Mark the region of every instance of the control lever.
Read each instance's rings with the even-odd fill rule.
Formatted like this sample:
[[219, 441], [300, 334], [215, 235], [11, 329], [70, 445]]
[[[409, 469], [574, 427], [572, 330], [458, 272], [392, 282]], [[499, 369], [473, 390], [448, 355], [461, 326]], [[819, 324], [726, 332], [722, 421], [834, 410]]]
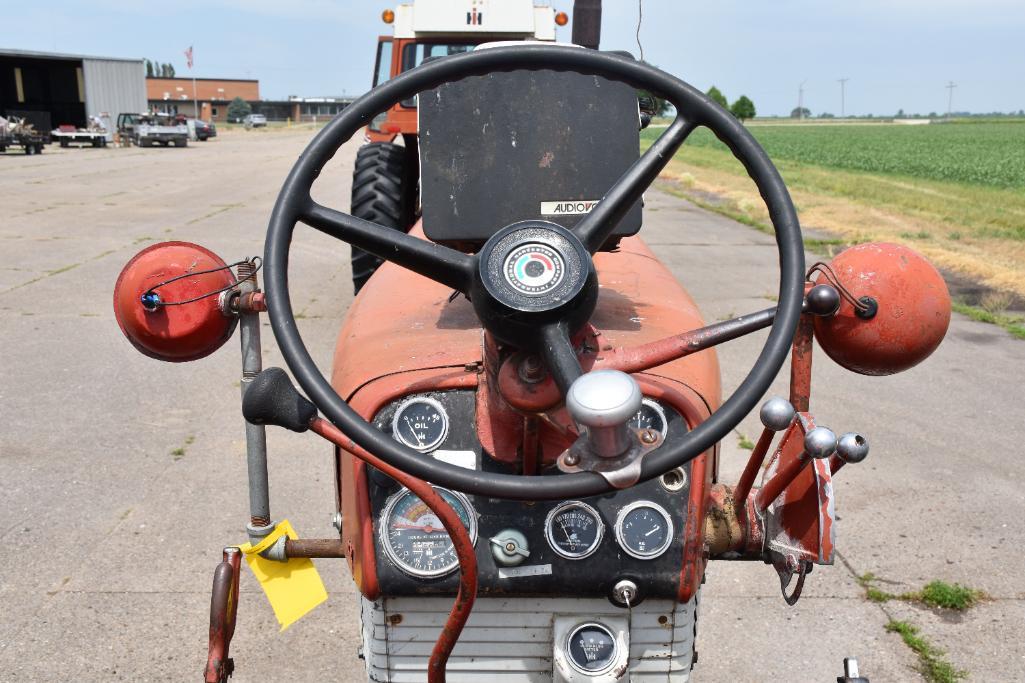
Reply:
[[248, 422], [258, 425], [275, 425], [297, 432], [308, 431], [310, 423], [317, 415], [316, 406], [296, 390], [286, 372], [280, 368], [272, 367], [262, 371], [253, 379], [243, 397], [242, 406], [243, 415]]
[[613, 458], [623, 455], [636, 443], [636, 436], [628, 426], [629, 420], [640, 410], [642, 403], [642, 394], [635, 380], [627, 374], [616, 370], [599, 370], [582, 375], [571, 384], [566, 399], [566, 406], [574, 420], [586, 429], [587, 445], [592, 452], [602, 458]]
[[615, 488], [625, 488], [639, 481], [641, 470], [641, 458], [661, 445], [663, 436], [653, 429], [632, 429], [628, 423], [642, 407], [642, 394], [636, 381], [628, 374], [618, 370], [597, 370], [581, 375], [571, 384], [566, 396], [566, 407], [580, 428], [581, 436], [557, 460], [558, 468], [564, 472], [592, 471], [601, 475]]
[[837, 450], [838, 440], [834, 432], [824, 427], [816, 427], [806, 434], [804, 440], [804, 449], [800, 456], [786, 463], [758, 492], [755, 499], [755, 506], [758, 513], [763, 513], [768, 507], [795, 479], [812, 459], [822, 459], [830, 457]]
[[746, 502], [765, 456], [776, 432], [782, 431], [789, 427], [796, 413], [792, 403], [779, 396], [768, 399], [762, 406], [759, 415], [764, 427], [762, 434], [759, 439], [739, 480], [734, 493], [734, 499], [738, 512], [738, 516], [742, 515]]
[[869, 454], [869, 445], [867, 439], [859, 433], [849, 432], [841, 436], [838, 441], [836, 453], [830, 459], [830, 465], [831, 475], [835, 475], [837, 471], [846, 464], [856, 464], [862, 462]]

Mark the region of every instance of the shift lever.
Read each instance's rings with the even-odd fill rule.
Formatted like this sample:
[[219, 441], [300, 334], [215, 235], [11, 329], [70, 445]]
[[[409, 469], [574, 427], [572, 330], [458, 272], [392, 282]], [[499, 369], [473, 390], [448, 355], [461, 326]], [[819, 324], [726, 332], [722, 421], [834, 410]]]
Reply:
[[837, 437], [830, 429], [823, 427], [816, 427], [806, 434], [804, 440], [804, 449], [800, 456], [789, 461], [759, 490], [756, 496], [755, 506], [759, 513], [764, 512], [767, 508], [798, 475], [811, 460], [829, 458], [837, 449]]
[[626, 373], [616, 370], [598, 370], [581, 375], [571, 384], [566, 399], [566, 407], [575, 421], [586, 429], [589, 449], [598, 456], [605, 458], [614, 458], [623, 455], [637, 442], [637, 437], [628, 425], [629, 420], [640, 410], [642, 403], [642, 394], [636, 381]]
[[617, 489], [634, 485], [640, 478], [642, 457], [662, 444], [662, 435], [655, 430], [630, 428], [629, 421], [641, 409], [642, 395], [637, 382], [629, 375], [619, 370], [599, 370], [580, 375], [570, 386], [566, 396], [566, 407], [580, 429], [581, 435], [572, 446], [560, 455], [557, 461], [558, 467], [564, 472], [592, 471], [598, 473]]

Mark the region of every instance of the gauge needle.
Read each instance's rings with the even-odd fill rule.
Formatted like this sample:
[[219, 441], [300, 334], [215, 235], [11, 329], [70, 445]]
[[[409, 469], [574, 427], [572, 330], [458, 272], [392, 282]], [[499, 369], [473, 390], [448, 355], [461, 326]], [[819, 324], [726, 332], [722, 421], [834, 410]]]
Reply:
[[656, 526], [643, 536], [647, 537], [660, 530], [661, 526]]
[[395, 522], [391, 525], [396, 528], [411, 529], [415, 529], [424, 531], [430, 533], [443, 530], [434, 527], [430, 525], [419, 525], [401, 522]]
[[568, 541], [573, 542], [573, 539], [566, 526], [565, 523], [560, 521], [560, 525], [563, 530], [565, 535], [566, 535]]
[[410, 421], [409, 418], [404, 416], [404, 420], [408, 426], [412, 434], [417, 441], [420, 446], [424, 445], [423, 441]]

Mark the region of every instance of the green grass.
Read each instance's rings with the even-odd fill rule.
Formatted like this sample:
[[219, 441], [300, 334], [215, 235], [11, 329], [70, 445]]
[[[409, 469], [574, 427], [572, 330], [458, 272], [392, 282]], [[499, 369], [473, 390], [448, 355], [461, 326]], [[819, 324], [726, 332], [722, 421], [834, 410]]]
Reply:
[[998, 325], [1015, 337], [1021, 339], [1025, 339], [1025, 320], [1021, 317], [998, 312], [988, 311], [981, 307], [954, 301], [952, 305], [954, 311], [977, 321]]
[[[964, 163], [973, 166], [989, 164], [1006, 171], [994, 171], [1001, 181], [984, 182], [975, 178], [986, 173], [945, 174], [931, 170], [931, 156], [951, 154], [945, 137], [923, 138], [914, 145], [893, 147], [909, 159], [907, 164], [875, 167], [845, 162], [843, 155], [830, 149], [860, 144], [861, 136], [881, 134], [874, 126], [754, 126], [749, 129], [763, 144], [791, 191], [847, 200], [933, 222], [956, 226], [957, 239], [970, 238], [1025, 240], [1025, 123], [1017, 124], [983, 124], [960, 126], [951, 125], [946, 128], [969, 131], [990, 125], [1009, 134], [1003, 136], [1005, 148], [1001, 155], [989, 156], [983, 153], [967, 155]], [[736, 176], [744, 175], [743, 169], [725, 146], [705, 128], [694, 131], [676, 158], [697, 169], [726, 172]], [[809, 135], [801, 154], [790, 152], [790, 146], [770, 144], [778, 136], [791, 138]], [[663, 131], [650, 129], [641, 132], [641, 146], [644, 150]], [[882, 132], [893, 130], [898, 138], [915, 127], [879, 126]], [[729, 216], [743, 222], [750, 221], [734, 215]]]
[[756, 444], [745, 435], [741, 434], [739, 437], [738, 444], [741, 449], [748, 450], [753, 450]]
[[[833, 168], [975, 184], [992, 187], [1020, 189], [1025, 186], [1025, 122], [964, 125], [936, 124], [921, 126], [882, 125], [761, 125], [748, 128], [772, 158], [803, 162]], [[708, 129], [698, 129], [687, 141], [688, 146], [726, 149]]]
[[918, 627], [908, 622], [891, 619], [886, 626], [887, 631], [899, 634], [904, 642], [918, 657], [918, 669], [927, 680], [933, 683], [954, 683], [967, 677], [967, 672], [953, 666], [950, 662], [946, 660], [944, 652], [930, 643], [920, 635]]
[[865, 591], [865, 598], [872, 602], [883, 603], [892, 600], [899, 600], [907, 602], [917, 602], [933, 607], [950, 610], [963, 611], [975, 606], [980, 600], [986, 599], [986, 594], [982, 591], [956, 583], [950, 584], [940, 580], [933, 580], [919, 591], [906, 592], [901, 594], [895, 594], [884, 591], [876, 587], [875, 583], [880, 579], [870, 572], [857, 578], [858, 583]]
[[949, 584], [943, 581], [935, 580], [926, 585], [918, 594], [918, 599], [925, 604], [939, 608], [963, 611], [975, 605], [982, 596], [981, 592], [959, 584]]

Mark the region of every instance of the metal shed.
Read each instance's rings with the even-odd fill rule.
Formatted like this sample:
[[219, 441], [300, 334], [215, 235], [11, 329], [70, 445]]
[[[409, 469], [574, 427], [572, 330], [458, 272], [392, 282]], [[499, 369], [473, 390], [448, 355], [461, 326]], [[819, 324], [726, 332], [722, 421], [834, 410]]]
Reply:
[[114, 120], [119, 113], [145, 111], [147, 106], [143, 60], [4, 49], [0, 49], [0, 114], [34, 115], [29, 118], [38, 121], [37, 128], [65, 124], [84, 126], [89, 116], [108, 112]]

